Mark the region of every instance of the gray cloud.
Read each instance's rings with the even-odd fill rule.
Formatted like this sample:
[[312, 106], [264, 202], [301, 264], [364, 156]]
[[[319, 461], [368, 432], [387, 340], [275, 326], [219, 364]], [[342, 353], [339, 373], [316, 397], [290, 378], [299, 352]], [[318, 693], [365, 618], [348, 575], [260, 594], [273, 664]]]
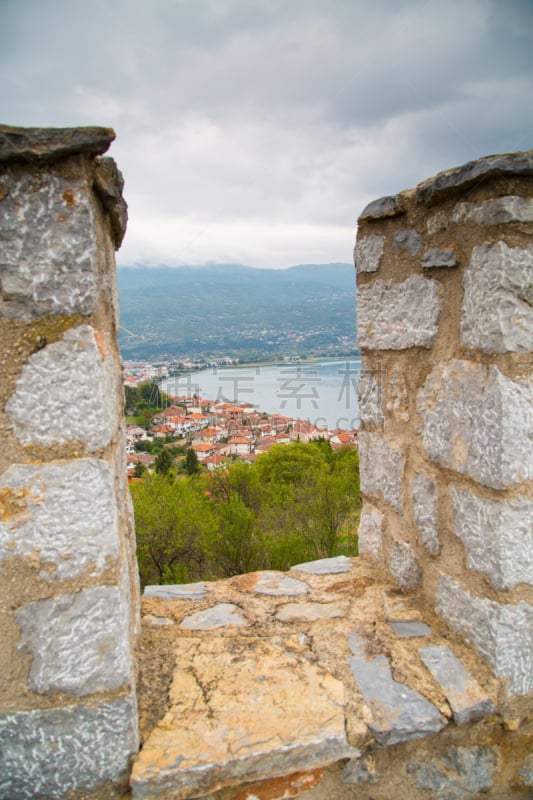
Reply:
[[294, 263], [351, 259], [357, 214], [369, 199], [414, 185], [435, 172], [484, 154], [531, 147], [533, 8], [529, 0], [448, 0], [377, 0], [372, 4], [351, 0], [95, 0], [0, 0], [0, 68], [4, 79], [0, 93], [6, 123], [29, 125], [111, 124], [119, 135], [111, 150], [124, 173], [131, 214], [129, 232], [119, 258], [122, 263], [197, 263], [208, 260], [229, 260], [276, 268]]

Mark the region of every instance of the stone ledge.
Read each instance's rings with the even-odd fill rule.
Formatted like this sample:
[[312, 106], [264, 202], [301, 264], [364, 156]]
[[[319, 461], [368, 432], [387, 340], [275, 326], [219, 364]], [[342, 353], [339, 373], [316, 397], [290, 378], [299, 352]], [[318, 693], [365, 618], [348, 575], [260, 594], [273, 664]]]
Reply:
[[431, 205], [460, 189], [464, 189], [473, 184], [489, 178], [500, 176], [522, 176], [529, 177], [533, 176], [533, 150], [520, 152], [487, 156], [467, 163], [459, 167], [444, 171], [418, 185], [416, 189], [416, 202], [420, 204]]
[[[274, 794], [271, 799], [295, 796], [321, 780], [321, 770], [381, 749], [392, 747], [494, 713], [498, 684], [480, 658], [465, 645], [447, 642], [441, 620], [397, 593], [397, 587], [367, 560], [338, 558], [298, 565], [298, 580], [308, 588], [295, 596], [294, 573], [261, 572], [202, 584], [202, 591], [172, 588], [165, 592], [148, 587], [143, 600], [143, 633], [139, 649], [141, 676], [139, 690], [142, 748], [132, 771], [132, 797], [136, 800], [201, 798], [222, 790], [249, 797], [242, 785], [262, 781], [269, 790], [290, 784], [290, 794]], [[208, 616], [224, 605], [232, 612], [218, 617], [217, 627], [189, 627], [191, 617]], [[449, 663], [458, 665], [458, 682], [449, 682]]]
[[106, 152], [116, 135], [113, 129], [93, 126], [72, 128], [20, 127], [5, 125], [0, 125], [0, 162], [18, 161], [33, 162], [50, 162], [81, 153], [94, 157]]

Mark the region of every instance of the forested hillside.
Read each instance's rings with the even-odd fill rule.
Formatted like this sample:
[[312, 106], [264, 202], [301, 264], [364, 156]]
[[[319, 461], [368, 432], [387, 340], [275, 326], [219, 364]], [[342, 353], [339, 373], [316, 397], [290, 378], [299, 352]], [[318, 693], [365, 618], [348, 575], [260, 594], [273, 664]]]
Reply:
[[325, 265], [302, 265], [283, 270], [258, 269], [237, 265], [164, 268], [122, 268], [118, 270], [121, 320], [120, 341], [121, 351], [125, 359], [142, 358], [150, 359], [232, 355], [243, 361], [278, 358], [288, 354], [343, 355], [354, 351], [355, 327], [355, 276], [352, 264], [329, 264]]

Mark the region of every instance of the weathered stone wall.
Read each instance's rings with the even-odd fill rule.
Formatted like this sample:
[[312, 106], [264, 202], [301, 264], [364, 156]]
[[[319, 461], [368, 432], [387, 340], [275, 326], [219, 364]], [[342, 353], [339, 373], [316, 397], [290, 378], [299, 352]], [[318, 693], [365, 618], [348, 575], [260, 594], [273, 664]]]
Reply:
[[533, 156], [532, 152], [488, 157], [436, 176], [413, 190], [372, 202], [361, 214], [355, 253], [358, 285], [358, 341], [363, 354], [363, 377], [360, 388], [361, 438], [361, 486], [365, 498], [360, 529], [360, 550], [382, 563], [404, 591], [417, 591], [454, 631], [476, 647], [507, 686], [509, 697], [533, 692], [533, 243]]
[[99, 128], [65, 130], [0, 128], [0, 423], [0, 606], [2, 613], [0, 652], [0, 798], [61, 798], [69, 792], [85, 792], [84, 796], [113, 797], [127, 781], [131, 756], [137, 749], [137, 720], [133, 642], [138, 623], [138, 594], [131, 511], [123, 452], [121, 367], [117, 344], [117, 299], [114, 254], [126, 227], [126, 206], [122, 198], [122, 178], [111, 158], [100, 158], [115, 136], [111, 130]]

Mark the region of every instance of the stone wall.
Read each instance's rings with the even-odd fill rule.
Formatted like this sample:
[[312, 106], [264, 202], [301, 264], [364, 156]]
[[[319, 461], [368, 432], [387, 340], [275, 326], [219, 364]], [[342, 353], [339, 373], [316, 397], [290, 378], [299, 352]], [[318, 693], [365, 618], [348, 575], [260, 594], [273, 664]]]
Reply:
[[116, 340], [118, 322], [114, 251], [120, 244], [126, 225], [126, 205], [122, 198], [122, 179], [112, 159], [100, 157], [114, 138], [113, 130], [98, 128], [63, 130], [0, 128], [0, 438], [0, 548], [2, 631], [0, 650], [0, 798], [60, 798], [67, 794], [114, 797], [128, 778], [130, 760], [138, 745], [133, 641], [138, 624], [138, 594], [131, 510], [124, 462], [121, 369]]
[[533, 243], [533, 155], [532, 151], [484, 158], [436, 176], [411, 190], [373, 202], [361, 213], [355, 254], [358, 286], [358, 341], [363, 354], [363, 375], [360, 388], [361, 440], [361, 486], [365, 498], [360, 527], [360, 551], [383, 563], [404, 592], [419, 591], [428, 605], [487, 660], [496, 676], [504, 680], [509, 697], [533, 692]]

